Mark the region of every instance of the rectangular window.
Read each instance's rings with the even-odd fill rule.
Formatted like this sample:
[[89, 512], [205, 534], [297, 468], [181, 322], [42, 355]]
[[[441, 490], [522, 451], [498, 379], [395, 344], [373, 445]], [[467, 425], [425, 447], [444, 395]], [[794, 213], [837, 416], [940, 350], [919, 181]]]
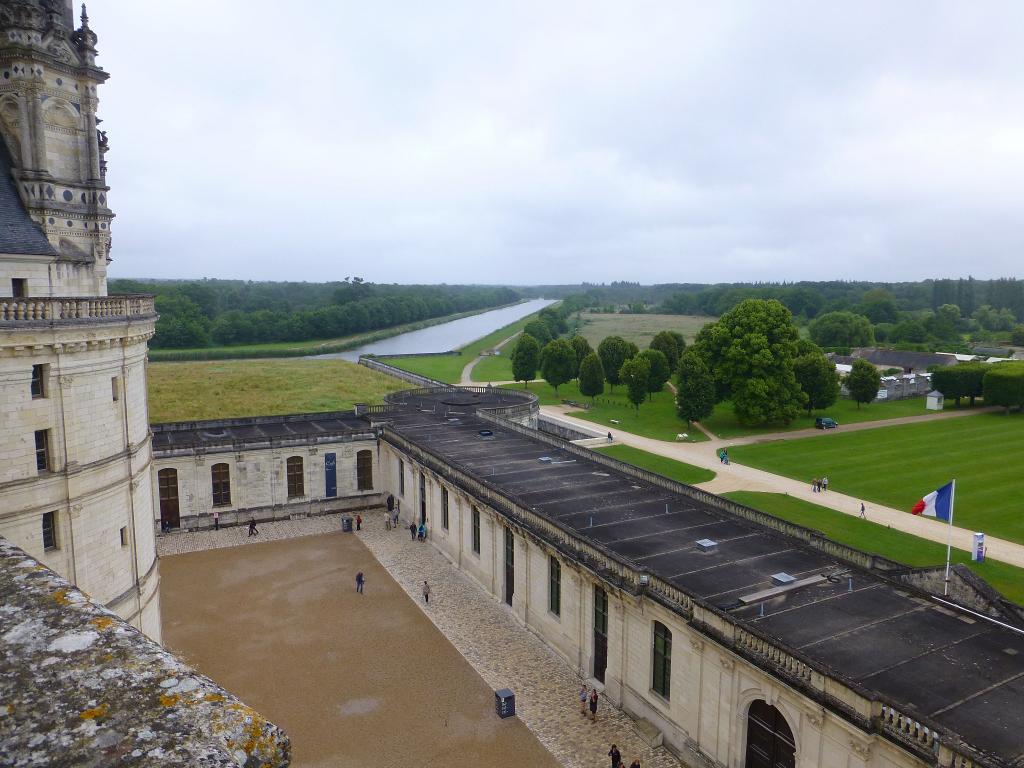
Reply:
[[549, 559], [549, 608], [550, 612], [557, 616], [560, 616], [561, 595], [561, 569], [559, 560], [552, 555]]
[[122, 547], [127, 546], [128, 540], [127, 527], [120, 527], [120, 542]]
[[476, 507], [472, 507], [472, 551], [479, 555], [481, 551], [480, 518], [480, 512]]
[[12, 284], [12, 297], [17, 298], [23, 298], [27, 297], [27, 278], [12, 278], [11, 282]]
[[211, 469], [212, 491], [212, 502], [213, 506], [229, 506], [231, 503], [230, 480], [230, 472], [228, 464], [224, 463], [217, 463]]
[[298, 456], [293, 456], [286, 459], [287, 494], [289, 498], [301, 497], [304, 496], [304, 463], [302, 457]]
[[672, 642], [671, 631], [664, 625], [659, 622], [654, 622], [652, 690], [667, 700], [670, 696], [671, 656]]
[[425, 475], [421, 471], [419, 478], [419, 490], [420, 512], [420, 522], [425, 524], [427, 519], [427, 504]]
[[41, 472], [50, 470], [49, 441], [49, 430], [38, 430], [34, 432], [35, 442], [35, 448], [36, 464], [37, 470]]
[[404, 497], [405, 488], [405, 484], [404, 461], [399, 458], [398, 467], [398, 476], [399, 494]]
[[114, 402], [119, 401], [120, 397], [120, 382], [119, 377], [116, 376], [111, 378], [112, 395], [112, 399]]
[[361, 491], [369, 490], [373, 490], [373, 469], [372, 452], [369, 450], [362, 450], [357, 453], [357, 489]]
[[57, 511], [51, 511], [43, 514], [42, 523], [42, 534], [44, 550], [52, 550], [57, 548], [56, 515]]
[[445, 531], [449, 529], [449, 494], [446, 488], [442, 487], [441, 491], [442, 503], [442, 527]]
[[31, 394], [32, 399], [44, 398], [47, 396], [46, 391], [46, 379], [48, 366], [43, 364], [32, 365]]

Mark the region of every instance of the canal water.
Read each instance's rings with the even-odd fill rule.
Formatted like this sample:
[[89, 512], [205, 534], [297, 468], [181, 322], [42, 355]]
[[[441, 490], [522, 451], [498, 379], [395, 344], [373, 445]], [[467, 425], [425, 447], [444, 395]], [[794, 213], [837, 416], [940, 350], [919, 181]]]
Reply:
[[460, 348], [500, 328], [552, 304], [555, 300], [533, 299], [515, 305], [492, 310], [373, 342], [348, 351], [314, 356], [319, 359], [334, 358], [356, 361], [360, 356], [369, 354], [390, 355], [448, 351]]

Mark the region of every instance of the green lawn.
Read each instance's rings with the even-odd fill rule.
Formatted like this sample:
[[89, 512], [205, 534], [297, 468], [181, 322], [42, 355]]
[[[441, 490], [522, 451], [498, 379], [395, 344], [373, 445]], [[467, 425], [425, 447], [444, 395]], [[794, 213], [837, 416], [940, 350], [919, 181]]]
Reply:
[[835, 418], [841, 425], [911, 416], [925, 416], [934, 412], [925, 411], [925, 398], [908, 398], [910, 399], [875, 402], [858, 408], [852, 400], [840, 399], [833, 407], [813, 412], [809, 417], [805, 412], [788, 425], [769, 425], [758, 427], [748, 427], [739, 423], [734, 415], [731, 402], [726, 401], [716, 405], [712, 416], [702, 421], [702, 425], [718, 437], [725, 439], [813, 428], [816, 417], [827, 416]]
[[830, 489], [907, 511], [924, 495], [953, 479], [957, 480], [954, 521], [957, 525], [1024, 544], [1024, 517], [1020, 509], [1021, 469], [1024, 464], [1024, 414], [985, 413], [967, 417], [893, 426], [857, 432], [733, 447], [730, 452], [733, 461], [809, 482], [814, 477], [828, 476]]
[[355, 403], [380, 403], [386, 393], [409, 387], [408, 383], [347, 361], [336, 359], [314, 360], [292, 359], [288, 360], [246, 360], [168, 363], [151, 363], [148, 368], [149, 411], [152, 423], [352, 409]]
[[682, 483], [693, 485], [710, 481], [714, 479], [716, 474], [710, 470], [694, 466], [626, 445], [613, 445], [595, 448], [599, 452], [624, 462], [659, 474]]
[[[696, 334], [705, 324], [716, 321], [715, 317], [662, 314], [620, 314], [583, 312], [581, 316], [580, 332], [595, 350], [600, 342], [608, 336], [618, 335], [635, 344], [642, 350], [648, 348], [651, 341], [658, 332], [665, 330], [676, 331], [683, 334], [688, 344], [692, 343]], [[570, 319], [570, 323], [575, 322], [575, 315]]]
[[[722, 494], [726, 497], [774, 516], [822, 532], [835, 541], [912, 566], [919, 567], [945, 564], [946, 547], [941, 544], [920, 538], [897, 530], [782, 494], [738, 491]], [[970, 552], [954, 549], [952, 555], [953, 563], [964, 563], [1012, 601], [1024, 604], [1024, 569], [992, 560], [980, 564], [970, 561]]]
[[515, 342], [511, 342], [502, 349], [502, 354], [483, 357], [474, 367], [471, 373], [472, 381], [482, 383], [504, 381], [509, 381], [513, 380], [513, 375], [510, 355]]
[[[464, 367], [483, 351], [489, 349], [522, 330], [525, 325], [535, 319], [538, 313], [534, 313], [501, 328], [459, 349], [461, 354], [456, 356], [404, 356], [389, 358], [382, 361], [391, 365], [447, 383], [459, 383]], [[475, 375], [479, 366], [487, 362], [487, 357], [474, 368], [473, 381], [490, 381], [511, 380], [511, 368], [505, 356], [496, 359], [505, 360], [508, 367], [508, 375], [501, 378], [482, 379]], [[503, 351], [507, 354], [511, 352], [510, 344]]]
[[[685, 422], [676, 417], [673, 395], [667, 388], [640, 406], [639, 415], [627, 398], [625, 386], [619, 385], [613, 395], [607, 392], [597, 398], [593, 406], [588, 410], [573, 411], [568, 415], [601, 425], [612, 430], [621, 430], [660, 440], [675, 441], [677, 433], [689, 432], [688, 442], [707, 441], [706, 437], [696, 429], [688, 430]], [[541, 405], [558, 405], [565, 398], [580, 403], [590, 403], [590, 398], [581, 395], [575, 381], [560, 386], [557, 397], [553, 388], [545, 382], [537, 381], [529, 384], [529, 390], [539, 396]], [[522, 389], [522, 384], [508, 384], [507, 388]]]

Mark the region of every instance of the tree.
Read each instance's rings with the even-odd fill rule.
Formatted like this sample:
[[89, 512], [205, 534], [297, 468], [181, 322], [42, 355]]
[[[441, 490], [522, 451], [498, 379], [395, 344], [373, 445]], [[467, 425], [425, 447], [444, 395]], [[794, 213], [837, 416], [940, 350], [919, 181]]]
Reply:
[[553, 338], [548, 325], [542, 321], [538, 320], [534, 320], [526, 324], [523, 331], [524, 335], [529, 335], [536, 339], [538, 343], [541, 347], [545, 346]]
[[624, 362], [637, 354], [637, 347], [618, 336], [609, 336], [602, 340], [598, 346], [597, 353], [601, 360], [605, 373], [606, 378], [614, 392], [614, 385], [620, 383], [619, 372]]
[[871, 322], [865, 316], [849, 312], [837, 311], [824, 314], [811, 322], [809, 327], [811, 340], [820, 347], [856, 347], [869, 346], [874, 343]]
[[1015, 318], [1012, 312], [1007, 308], [996, 309], [991, 306], [986, 304], [981, 306], [974, 312], [972, 316], [984, 329], [992, 331], [1007, 331], [1012, 329], [1015, 322]]
[[578, 375], [580, 393], [593, 399], [604, 392], [604, 385], [605, 373], [599, 357], [596, 353], [591, 352], [580, 363]]
[[937, 339], [944, 340], [955, 340], [959, 339], [958, 326], [961, 320], [960, 308], [953, 304], [944, 304], [936, 310], [934, 315], [926, 320], [926, 326], [931, 335]]
[[877, 396], [881, 377], [877, 369], [868, 361], [861, 359], [854, 359], [851, 371], [847, 376], [845, 381], [847, 389], [851, 397], [857, 404], [859, 410], [861, 403], [871, 403]]
[[523, 381], [525, 389], [531, 380], [535, 378], [537, 370], [540, 364], [541, 348], [534, 336], [524, 333], [520, 337], [512, 351], [511, 358], [513, 377], [515, 381]]
[[574, 378], [579, 378], [579, 370], [583, 360], [588, 356], [594, 352], [590, 346], [588, 341], [582, 336], [577, 334], [569, 340], [575, 354], [577, 362], [577, 367]]
[[709, 417], [713, 411], [715, 403], [715, 386], [714, 379], [700, 355], [691, 349], [681, 355], [676, 372], [676, 406], [679, 417], [686, 420], [688, 424]]
[[861, 303], [857, 309], [859, 314], [866, 316], [872, 324], [885, 323], [896, 323], [898, 319], [898, 308], [890, 292], [883, 288], [876, 288], [866, 292], [862, 298]]
[[671, 375], [672, 370], [665, 355], [661, 351], [654, 349], [649, 349], [640, 353], [639, 356], [647, 361], [649, 369], [648, 384], [648, 390], [649, 394], [661, 392]]
[[1004, 407], [1008, 414], [1010, 407], [1016, 407], [1020, 410], [1024, 410], [1024, 364], [1017, 362], [1001, 363], [991, 365], [983, 377], [984, 397], [986, 405], [995, 405]]
[[648, 383], [650, 368], [648, 361], [644, 358], [638, 355], [623, 363], [619, 373], [619, 380], [627, 386], [628, 399], [633, 403], [638, 414], [640, 405], [645, 400], [648, 394]]
[[800, 414], [807, 399], [796, 380], [792, 363], [796, 355], [798, 332], [789, 310], [776, 300], [747, 299], [722, 315], [717, 322], [707, 325], [699, 332], [694, 346], [714, 376], [717, 401], [730, 399], [737, 417], [745, 426], [769, 423], [787, 424]]
[[1011, 343], [1018, 346], [1024, 346], [1024, 324], [1014, 326], [1011, 338]]
[[808, 416], [814, 410], [819, 410], [832, 406], [838, 398], [840, 390], [840, 379], [834, 364], [820, 350], [801, 355], [794, 360], [794, 372], [799, 385], [808, 398], [807, 405]]
[[983, 379], [990, 366], [983, 363], [970, 362], [938, 368], [932, 372], [931, 380], [933, 389], [941, 392], [948, 399], [954, 399], [958, 407], [962, 397], [969, 397], [972, 407], [977, 397], [983, 396]]
[[896, 324], [892, 329], [889, 335], [890, 342], [921, 343], [927, 341], [928, 333], [927, 329], [921, 321], [908, 318]]
[[681, 334], [671, 331], [662, 331], [654, 336], [649, 346], [649, 349], [661, 351], [665, 356], [670, 367], [673, 372], [678, 364], [679, 357], [685, 349], [686, 345], [685, 340]]
[[555, 339], [547, 344], [542, 350], [540, 363], [542, 376], [554, 389], [557, 396], [558, 387], [574, 378], [576, 371], [576, 363], [575, 354], [569, 342], [563, 339]]

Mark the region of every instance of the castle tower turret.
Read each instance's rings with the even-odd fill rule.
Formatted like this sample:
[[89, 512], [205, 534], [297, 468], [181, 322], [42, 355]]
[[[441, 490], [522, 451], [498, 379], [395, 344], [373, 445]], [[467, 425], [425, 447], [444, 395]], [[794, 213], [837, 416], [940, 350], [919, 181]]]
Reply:
[[147, 341], [153, 334], [156, 317], [152, 296], [107, 296], [106, 279], [112, 217], [105, 178], [106, 137], [97, 130], [97, 89], [108, 77], [96, 64], [96, 39], [83, 6], [80, 28], [74, 29], [71, 4], [62, 0], [1, 0], [0, 5], [0, 438], [0, 533], [156, 639], [160, 637], [158, 574], [152, 506], [151, 449], [145, 372]]

